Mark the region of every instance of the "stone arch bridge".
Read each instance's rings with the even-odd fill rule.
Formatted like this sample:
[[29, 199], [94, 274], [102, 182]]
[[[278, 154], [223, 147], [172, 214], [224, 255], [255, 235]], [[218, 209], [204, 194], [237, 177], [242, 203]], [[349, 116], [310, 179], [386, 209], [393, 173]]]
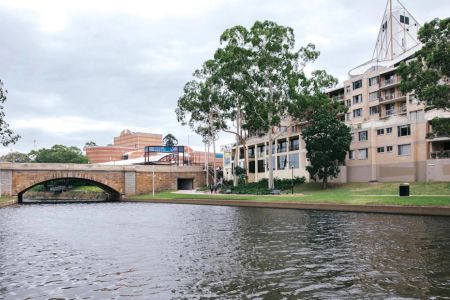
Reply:
[[[151, 193], [153, 189], [153, 179], [154, 181], [155, 192], [180, 188], [181, 183], [185, 189], [187, 183], [191, 188], [195, 188], [205, 185], [205, 172], [202, 167], [194, 166], [152, 166], [146, 165], [124, 166], [112, 166], [84, 164], [52, 164], [30, 163], [0, 163], [0, 195], [16, 196], [19, 203], [22, 201], [22, 195], [28, 190], [34, 186], [57, 179], [78, 179], [93, 183], [101, 188], [110, 195], [110, 200], [119, 200], [127, 196], [142, 194]], [[155, 176], [153, 177], [153, 167]]]

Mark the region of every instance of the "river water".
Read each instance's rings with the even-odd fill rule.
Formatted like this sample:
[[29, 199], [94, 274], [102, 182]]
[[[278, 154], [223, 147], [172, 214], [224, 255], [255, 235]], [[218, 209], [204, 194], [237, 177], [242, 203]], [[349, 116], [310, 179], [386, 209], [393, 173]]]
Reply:
[[0, 209], [0, 299], [259, 299], [450, 299], [450, 218], [269, 209], [142, 203], [101, 203], [97, 204], [57, 204], [25, 205]]

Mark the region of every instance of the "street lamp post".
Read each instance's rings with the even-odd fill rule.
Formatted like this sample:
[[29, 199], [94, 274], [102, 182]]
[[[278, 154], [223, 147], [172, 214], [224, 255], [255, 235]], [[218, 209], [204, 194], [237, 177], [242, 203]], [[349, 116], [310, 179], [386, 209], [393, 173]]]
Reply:
[[294, 170], [294, 166], [295, 165], [291, 164], [291, 182], [292, 194], [294, 194], [294, 181], [293, 176]]

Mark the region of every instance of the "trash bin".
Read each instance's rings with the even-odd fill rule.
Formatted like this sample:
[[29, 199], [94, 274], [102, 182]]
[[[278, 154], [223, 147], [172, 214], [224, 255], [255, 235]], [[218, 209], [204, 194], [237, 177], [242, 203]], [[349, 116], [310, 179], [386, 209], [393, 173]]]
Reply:
[[399, 186], [399, 196], [410, 196], [410, 187], [409, 183], [401, 183]]

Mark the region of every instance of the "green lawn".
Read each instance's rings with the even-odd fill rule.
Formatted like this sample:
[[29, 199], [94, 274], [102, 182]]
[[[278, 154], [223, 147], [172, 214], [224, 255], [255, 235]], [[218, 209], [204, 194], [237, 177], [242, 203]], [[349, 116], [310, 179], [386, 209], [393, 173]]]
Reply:
[[[398, 197], [398, 187], [399, 183], [353, 183], [338, 185], [334, 185], [325, 190], [320, 189], [320, 184], [314, 183], [308, 183], [294, 187], [294, 195], [285, 193], [277, 196], [263, 195], [225, 195], [221, 194], [213, 195], [204, 194], [206, 195], [179, 194], [168, 192], [157, 193], [154, 198], [165, 199], [213, 199], [261, 201], [287, 201], [325, 203], [358, 204], [381, 204], [404, 205], [450, 205], [450, 183], [415, 183], [411, 184], [411, 197]], [[131, 199], [139, 200], [152, 199], [151, 194], [132, 196]]]

